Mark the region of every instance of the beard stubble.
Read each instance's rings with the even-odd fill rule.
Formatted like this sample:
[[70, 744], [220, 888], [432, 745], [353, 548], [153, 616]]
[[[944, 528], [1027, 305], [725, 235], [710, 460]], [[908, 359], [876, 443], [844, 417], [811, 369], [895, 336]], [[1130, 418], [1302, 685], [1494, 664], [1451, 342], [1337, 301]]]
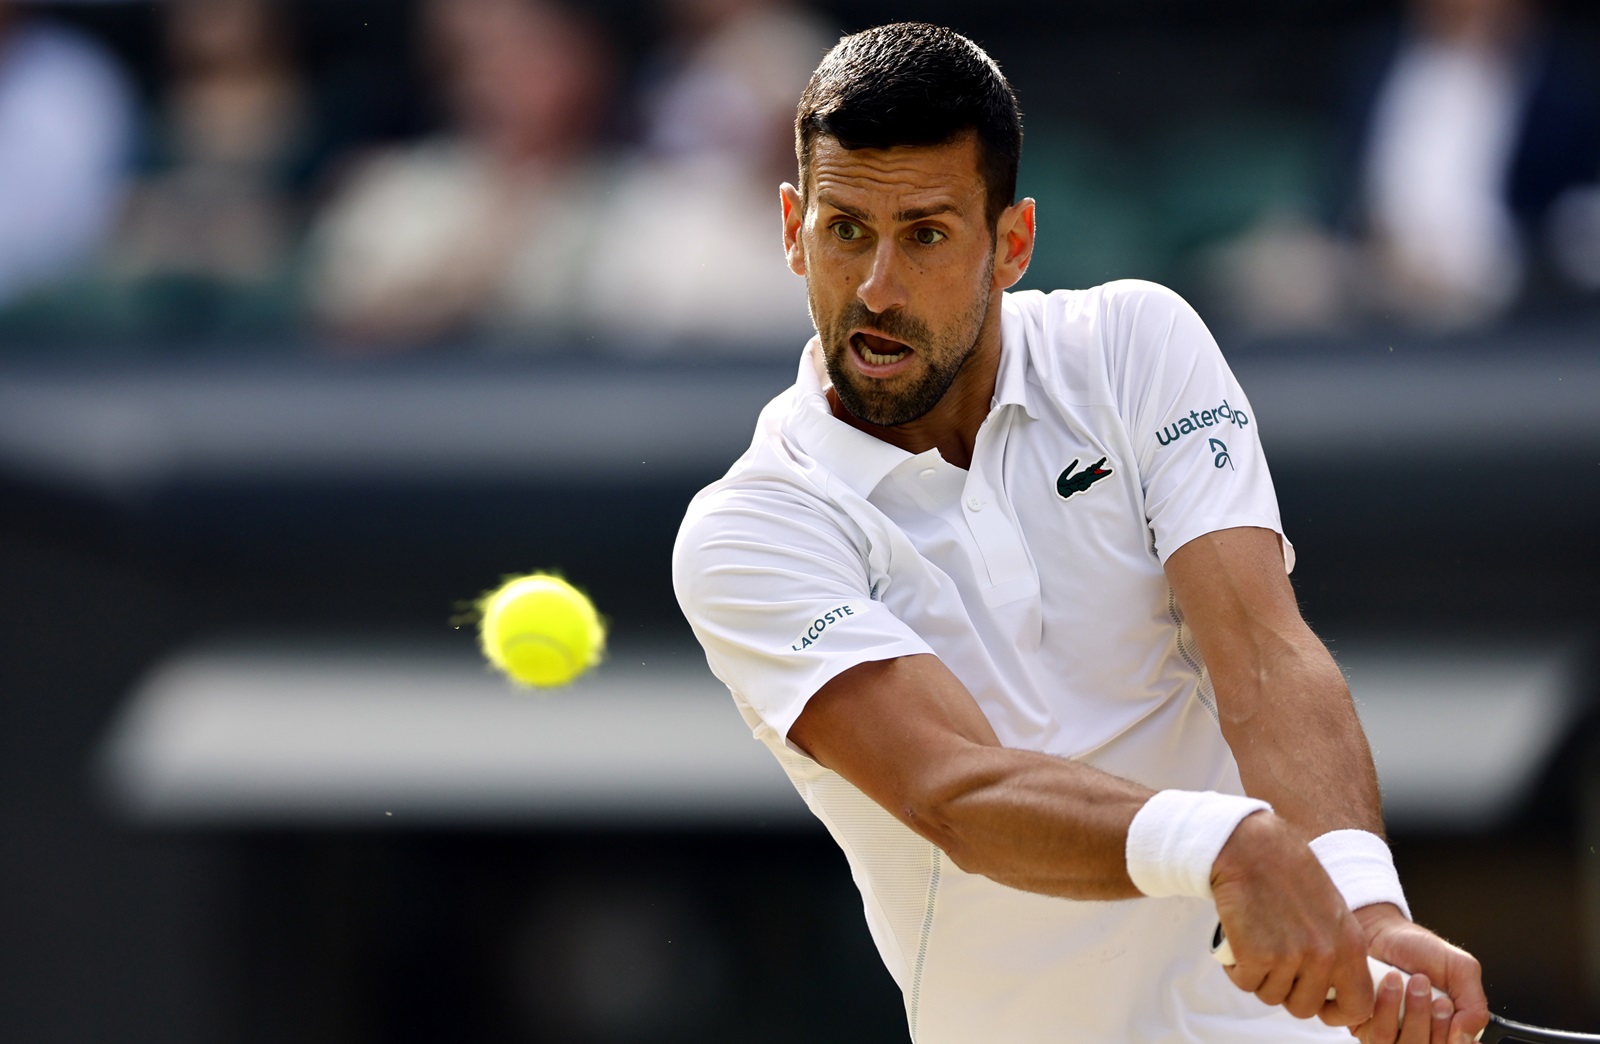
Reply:
[[[816, 321], [818, 310], [808, 285], [808, 302], [823, 345], [827, 371], [842, 405], [856, 418], [877, 426], [893, 427], [917, 420], [937, 407], [976, 348], [991, 299], [993, 261], [991, 257], [982, 290], [973, 303], [943, 335], [936, 335], [925, 321], [900, 311], [873, 313], [854, 297], [826, 328]], [[891, 382], [866, 377], [850, 366], [845, 356], [855, 350], [849, 342], [850, 331], [863, 326], [908, 345], [926, 365], [922, 373], [909, 386], [891, 390]]]

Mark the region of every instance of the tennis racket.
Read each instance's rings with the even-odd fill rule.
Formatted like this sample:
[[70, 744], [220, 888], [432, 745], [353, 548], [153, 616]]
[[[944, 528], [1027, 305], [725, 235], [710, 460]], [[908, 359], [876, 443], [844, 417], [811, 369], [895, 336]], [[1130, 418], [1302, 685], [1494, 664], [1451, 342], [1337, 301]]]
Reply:
[[[1477, 1039], [1485, 1044], [1562, 1044], [1600, 1043], [1600, 1035], [1558, 1030], [1525, 1025], [1491, 1013], [1489, 1024]], [[1212, 936], [1212, 956], [1225, 967], [1236, 963], [1231, 947], [1219, 925]], [[1375, 989], [1393, 967], [1369, 955], [1367, 961]], [[1402, 992], [1400, 1014], [1404, 1014], [1405, 996]], [[1445, 996], [1444, 992], [1435, 987], [1433, 991], [1435, 996]], [[1336, 993], [1331, 987], [1327, 998], [1332, 999]]]

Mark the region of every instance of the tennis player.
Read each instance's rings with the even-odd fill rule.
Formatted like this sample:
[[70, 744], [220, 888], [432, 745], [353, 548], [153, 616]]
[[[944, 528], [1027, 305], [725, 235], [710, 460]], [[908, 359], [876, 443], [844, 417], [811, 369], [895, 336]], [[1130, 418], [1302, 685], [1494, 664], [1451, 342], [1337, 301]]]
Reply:
[[[1014, 95], [994, 62], [970, 40], [940, 27], [899, 23], [844, 38], [825, 56], [801, 98], [796, 121], [800, 182], [780, 188], [787, 263], [806, 279], [817, 336], [804, 349], [795, 384], [763, 410], [750, 449], [690, 506], [675, 549], [674, 576], [681, 607], [739, 708], [847, 855], [879, 953], [903, 991], [911, 1038], [920, 1044], [1328, 1041], [1354, 1033], [1371, 1044], [1461, 1044], [1486, 1025], [1487, 1008], [1475, 959], [1412, 922], [1384, 839], [1374, 766], [1340, 671], [1301, 619], [1287, 574], [1292, 565], [1252, 408], [1199, 317], [1176, 295], [1154, 284], [1125, 280], [1086, 290], [1004, 293], [1025, 274], [1035, 239], [1035, 201], [1014, 198], [1022, 129]], [[1363, 962], [1368, 951], [1405, 970], [1374, 989]], [[1219, 920], [1238, 958], [1225, 970], [1207, 955]]]

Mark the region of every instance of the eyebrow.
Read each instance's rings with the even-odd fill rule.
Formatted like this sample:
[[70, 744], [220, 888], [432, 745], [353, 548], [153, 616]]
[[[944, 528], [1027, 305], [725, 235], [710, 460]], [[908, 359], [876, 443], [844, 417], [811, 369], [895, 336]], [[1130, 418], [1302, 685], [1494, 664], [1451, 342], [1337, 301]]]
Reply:
[[901, 222], [916, 221], [943, 214], [957, 212], [957, 207], [949, 202], [901, 211], [893, 215], [893, 220]]
[[[907, 222], [923, 220], [927, 218], [944, 214], [958, 212], [958, 208], [953, 203], [942, 203], [923, 207], [913, 208], [896, 212], [891, 217], [894, 222]], [[867, 222], [869, 218], [863, 211], [837, 200], [826, 194], [818, 194], [818, 201], [859, 221]]]

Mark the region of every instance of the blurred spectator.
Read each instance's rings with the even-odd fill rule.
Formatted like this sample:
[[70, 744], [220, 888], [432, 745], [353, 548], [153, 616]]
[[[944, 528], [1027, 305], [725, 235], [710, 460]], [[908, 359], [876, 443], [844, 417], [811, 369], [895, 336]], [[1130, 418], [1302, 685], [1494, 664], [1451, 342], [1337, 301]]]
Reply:
[[0, 305], [69, 274], [94, 257], [114, 223], [131, 137], [133, 106], [131, 92], [116, 64], [98, 47], [76, 33], [22, 16], [8, 0], [0, 0]]
[[796, 101], [831, 39], [816, 16], [783, 0], [665, 0], [669, 33], [642, 91], [642, 149], [620, 179], [607, 219], [608, 226], [627, 233], [607, 235], [597, 246], [595, 280], [624, 290], [590, 298], [595, 325], [628, 334], [637, 343], [693, 339], [697, 350], [748, 351], [753, 344], [793, 350], [792, 338], [810, 332], [803, 281], [789, 272], [783, 259], [778, 184], [796, 178], [793, 122]]
[[1577, 54], [1531, 0], [1411, 0], [1407, 22], [1382, 50], [1357, 101], [1348, 205], [1341, 220], [1355, 235], [1348, 241], [1330, 239], [1302, 214], [1279, 213], [1218, 255], [1220, 276], [1244, 317], [1266, 326], [1328, 325], [1353, 312], [1393, 317], [1440, 330], [1467, 328], [1495, 319], [1528, 296], [1529, 285], [1553, 274], [1583, 284], [1587, 265], [1600, 254], [1600, 217], [1592, 187], [1600, 173], [1600, 89], [1590, 57]]
[[794, 163], [793, 117], [798, 97], [816, 64], [833, 41], [816, 15], [781, 0], [662, 0], [670, 36], [655, 58], [642, 104], [645, 120], [643, 135], [647, 150], [660, 156], [683, 157], [713, 153], [723, 160], [779, 176], [791, 176]]
[[1447, 326], [1471, 324], [1498, 314], [1516, 300], [1526, 273], [1524, 234], [1535, 249], [1548, 209], [1565, 189], [1600, 174], [1600, 129], [1590, 72], [1572, 63], [1532, 0], [1413, 0], [1410, 29], [1394, 53], [1371, 106], [1362, 176], [1366, 220], [1381, 268], [1381, 300], [1417, 318]]
[[113, 277], [143, 287], [147, 296], [165, 299], [176, 286], [175, 305], [208, 312], [204, 302], [216, 297], [237, 304], [245, 293], [268, 294], [282, 289], [300, 220], [291, 182], [307, 143], [310, 118], [305, 88], [291, 57], [288, 28], [273, 0], [171, 0], [164, 13], [170, 79], [149, 143], [151, 172], [135, 186], [109, 262]]
[[597, 132], [608, 113], [612, 81], [611, 51], [597, 26], [576, 7], [542, 0], [424, 0], [421, 33], [438, 68], [450, 126], [432, 139], [383, 152], [360, 162], [312, 229], [309, 298], [322, 325], [349, 343], [411, 343], [473, 328], [574, 323], [586, 295], [607, 292], [584, 281], [586, 253], [603, 234], [601, 206], [607, 183], [594, 151]]

